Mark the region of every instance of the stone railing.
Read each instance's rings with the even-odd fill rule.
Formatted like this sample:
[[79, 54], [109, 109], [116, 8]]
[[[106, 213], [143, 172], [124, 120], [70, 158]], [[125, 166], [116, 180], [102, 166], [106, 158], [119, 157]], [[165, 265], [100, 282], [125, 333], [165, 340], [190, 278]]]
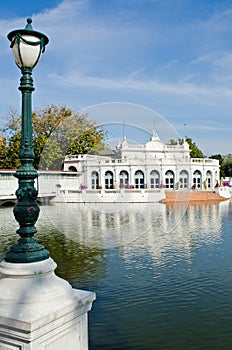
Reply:
[[206, 164], [204, 165], [208, 165], [208, 164], [217, 166], [219, 163], [220, 162], [216, 159], [202, 158], [191, 158], [191, 163], [197, 163], [202, 165]]

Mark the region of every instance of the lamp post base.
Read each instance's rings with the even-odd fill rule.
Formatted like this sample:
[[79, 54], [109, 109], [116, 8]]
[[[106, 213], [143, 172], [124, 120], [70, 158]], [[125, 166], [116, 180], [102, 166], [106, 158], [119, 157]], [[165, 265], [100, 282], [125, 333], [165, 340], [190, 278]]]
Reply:
[[68, 282], [56, 276], [54, 272], [57, 264], [50, 258], [41, 262], [18, 264], [20, 263], [9, 263], [4, 260], [0, 263], [0, 350], [7, 350], [21, 349], [30, 350], [62, 350], [66, 349], [79, 350], [88, 350], [87, 313], [91, 308], [96, 293], [72, 289]]

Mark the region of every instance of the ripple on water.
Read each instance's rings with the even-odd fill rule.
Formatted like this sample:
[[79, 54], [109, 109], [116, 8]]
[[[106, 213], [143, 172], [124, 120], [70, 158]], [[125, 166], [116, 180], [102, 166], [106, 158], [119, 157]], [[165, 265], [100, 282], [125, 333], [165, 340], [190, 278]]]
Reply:
[[[231, 207], [225, 205], [193, 206], [184, 209], [162, 207], [158, 214], [153, 209], [153, 205], [147, 205], [145, 209], [139, 210], [139, 205], [125, 211], [97, 212], [92, 209], [76, 205], [65, 207], [64, 205], [52, 206], [41, 212], [42, 218], [38, 222], [39, 239], [45, 243], [58, 265], [58, 272], [75, 286], [96, 291], [97, 298], [89, 315], [90, 321], [90, 350], [219, 350], [230, 350], [232, 341], [231, 331], [232, 327], [232, 306], [231, 302], [232, 276], [231, 272], [232, 228], [230, 217]], [[4, 238], [12, 213], [0, 210], [1, 242], [7, 246], [12, 237]], [[17, 225], [13, 224], [12, 229], [14, 233]]]

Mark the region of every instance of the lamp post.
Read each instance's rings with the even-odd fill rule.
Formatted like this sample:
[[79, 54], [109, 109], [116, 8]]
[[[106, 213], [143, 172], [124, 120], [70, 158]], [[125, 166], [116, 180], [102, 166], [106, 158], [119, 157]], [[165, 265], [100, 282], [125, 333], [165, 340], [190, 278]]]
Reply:
[[88, 350], [88, 329], [87, 314], [95, 297], [95, 293], [75, 289], [66, 281], [60, 278], [54, 273], [56, 264], [43, 246], [37, 243], [34, 237], [36, 230], [34, 226], [38, 218], [39, 210], [37, 203], [37, 191], [33, 185], [38, 175], [33, 165], [34, 157], [32, 135], [31, 94], [34, 90], [32, 76], [32, 70], [38, 62], [48, 40], [44, 34], [34, 31], [31, 25], [32, 20], [28, 18], [25, 29], [11, 31], [8, 35], [16, 62], [22, 73], [19, 89], [22, 93], [22, 126], [21, 143], [19, 156], [21, 164], [15, 175], [18, 179], [19, 187], [16, 192], [18, 201], [14, 209], [14, 215], [20, 226], [17, 232], [20, 236], [18, 243], [12, 246], [0, 265], [0, 349], [7, 349], [43, 350], [46, 348], [60, 350], [71, 349]]
[[18, 243], [12, 246], [5, 256], [5, 261], [13, 263], [28, 263], [42, 261], [49, 258], [49, 254], [43, 245], [37, 243], [33, 235], [37, 232], [35, 225], [39, 215], [39, 207], [37, 203], [37, 196], [38, 192], [34, 186], [35, 180], [38, 176], [37, 172], [33, 165], [33, 162], [35, 157], [33, 148], [32, 131], [32, 118], [31, 95], [34, 90], [32, 75], [32, 70], [37, 64], [41, 56], [45, 49], [45, 45], [49, 43], [47, 36], [39, 32], [33, 30], [32, 24], [32, 19], [28, 18], [26, 28], [12, 31], [8, 34], [8, 38], [11, 42], [11, 46], [17, 66], [21, 69], [22, 75], [19, 88], [22, 94], [22, 113], [21, 134], [20, 149], [19, 156], [21, 164], [15, 175], [18, 179], [19, 186], [16, 192], [18, 201], [14, 208], [14, 216], [21, 227], [16, 231], [20, 236]]

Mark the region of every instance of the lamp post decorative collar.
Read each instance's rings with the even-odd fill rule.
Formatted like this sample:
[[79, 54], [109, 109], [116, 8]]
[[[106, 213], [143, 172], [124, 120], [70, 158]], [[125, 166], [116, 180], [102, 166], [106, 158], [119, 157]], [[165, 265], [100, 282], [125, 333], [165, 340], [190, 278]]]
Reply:
[[33, 30], [32, 25], [32, 20], [28, 17], [25, 29], [14, 30], [8, 34], [8, 38], [11, 42], [11, 46], [17, 66], [21, 69], [22, 75], [19, 88], [22, 94], [22, 115], [21, 134], [19, 158], [21, 164], [15, 175], [18, 180], [19, 187], [16, 192], [18, 201], [14, 208], [14, 215], [20, 226], [17, 232], [20, 236], [17, 244], [13, 245], [6, 254], [5, 259], [7, 262], [18, 263], [28, 263], [42, 261], [49, 258], [49, 254], [43, 245], [37, 243], [34, 236], [37, 231], [34, 225], [38, 218], [40, 209], [37, 203], [37, 198], [38, 192], [34, 186], [35, 180], [38, 176], [37, 172], [33, 165], [35, 155], [34, 155], [32, 135], [32, 118], [31, 95], [34, 90], [32, 76], [32, 70], [36, 65], [45, 49], [45, 46], [49, 41], [46, 35]]

